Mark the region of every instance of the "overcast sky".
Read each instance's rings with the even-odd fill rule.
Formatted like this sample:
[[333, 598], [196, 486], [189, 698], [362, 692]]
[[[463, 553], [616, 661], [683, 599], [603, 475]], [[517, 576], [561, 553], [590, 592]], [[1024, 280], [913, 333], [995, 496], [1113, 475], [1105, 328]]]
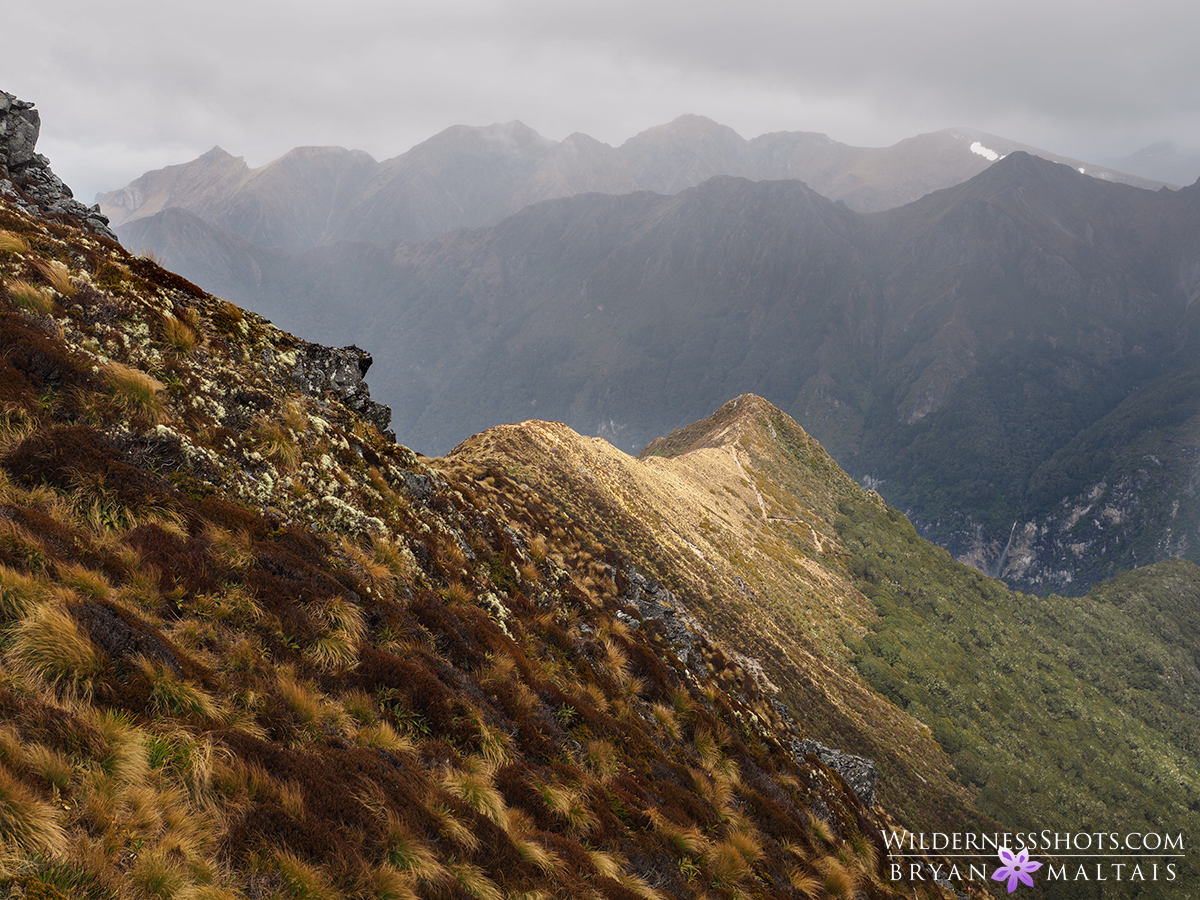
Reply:
[[482, 125], [517, 119], [556, 141], [578, 130], [613, 145], [685, 113], [707, 115], [749, 138], [770, 131], [818, 131], [852, 145], [885, 146], [915, 134], [956, 126], [975, 128], [1096, 163], [1166, 138], [1186, 147], [1200, 146], [1200, 4], [1192, 0], [988, 0], [849, 0], [813, 2], [678, 0], [344, 0], [339, 4], [309, 0], [157, 0], [44, 0], [9, 4], [0, 88], [37, 104], [44, 120], [39, 148], [82, 200], [124, 185], [146, 170], [188, 161], [217, 144], [257, 167], [301, 145], [338, 145], [365, 150], [382, 161], [454, 124]]

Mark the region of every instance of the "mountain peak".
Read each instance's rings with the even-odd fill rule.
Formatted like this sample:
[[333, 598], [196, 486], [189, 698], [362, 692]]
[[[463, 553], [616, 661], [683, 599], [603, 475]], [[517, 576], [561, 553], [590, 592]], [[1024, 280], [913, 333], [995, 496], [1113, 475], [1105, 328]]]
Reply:
[[641, 144], [665, 141], [691, 141], [713, 139], [746, 143], [745, 139], [730, 127], [703, 116], [692, 114], [685, 114], [667, 123], [646, 129], [628, 140], [622, 147], [635, 147]]
[[242, 157], [235, 157], [226, 151], [218, 145], [214, 145], [210, 150], [198, 157], [198, 159], [208, 162], [219, 161], [239, 160]]
[[772, 427], [773, 422], [784, 418], [795, 429], [803, 431], [795, 421], [765, 399], [753, 393], [745, 393], [727, 402], [707, 418], [675, 430], [668, 435], [651, 441], [638, 455], [643, 459], [653, 456], [674, 457], [705, 448], [718, 448], [734, 444], [749, 431]]

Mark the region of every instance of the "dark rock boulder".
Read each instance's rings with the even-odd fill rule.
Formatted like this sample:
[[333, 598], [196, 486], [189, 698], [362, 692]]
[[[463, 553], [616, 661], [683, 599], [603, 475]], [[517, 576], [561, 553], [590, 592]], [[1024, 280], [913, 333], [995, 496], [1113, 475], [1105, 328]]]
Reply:
[[293, 377], [298, 389], [309, 396], [319, 397], [327, 392], [335, 392], [345, 405], [356, 412], [380, 431], [394, 440], [394, 435], [386, 430], [391, 419], [390, 407], [371, 400], [365, 376], [374, 359], [369, 353], [353, 345], [339, 349], [308, 343], [298, 351]]
[[102, 214], [98, 205], [89, 207], [74, 199], [71, 189], [50, 170], [48, 158], [34, 151], [40, 132], [40, 116], [33, 103], [20, 100], [4, 91], [0, 91], [0, 193], [25, 211], [42, 218], [73, 220], [86, 230], [114, 241], [118, 238], [108, 225], [109, 219]]
[[[680, 660], [700, 677], [706, 677], [706, 667], [701, 654], [696, 645], [699, 636], [692, 626], [696, 624], [679, 612], [680, 605], [674, 595], [655, 579], [648, 579], [631, 567], [626, 573], [630, 585], [622, 597], [624, 603], [637, 609], [643, 621], [657, 620], [662, 623], [667, 637]], [[638, 627], [636, 619], [623, 613], [618, 613], [618, 617], [632, 627]]]
[[827, 747], [812, 739], [793, 742], [792, 751], [799, 759], [810, 754], [816, 757], [820, 762], [839, 774], [863, 804], [868, 807], [874, 804], [878, 775], [876, 765], [872, 760]]

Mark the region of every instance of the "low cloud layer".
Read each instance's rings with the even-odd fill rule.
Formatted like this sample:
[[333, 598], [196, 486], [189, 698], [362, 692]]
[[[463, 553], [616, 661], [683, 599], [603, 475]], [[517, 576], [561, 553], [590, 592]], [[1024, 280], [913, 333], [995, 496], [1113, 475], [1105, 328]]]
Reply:
[[867, 0], [822, 5], [700, 0], [578, 0], [453, 0], [436, 4], [355, 0], [334, 6], [301, 0], [219, 0], [183, 5], [117, 0], [107, 3], [49, 0], [8, 11], [9, 31], [2, 88], [39, 104], [44, 122], [41, 149], [82, 198], [123, 185], [146, 170], [189, 160], [216, 144], [258, 166], [299, 145], [337, 144], [388, 159], [453, 124], [481, 125], [518, 119], [555, 140], [579, 130], [613, 144], [686, 112], [707, 115], [749, 137], [775, 130], [819, 131], [851, 144], [882, 146], [918, 133], [954, 126], [974, 127], [1094, 162], [1127, 153], [1160, 139], [1200, 147], [1200, 57], [1192, 47], [1200, 26], [1200, 6], [1178, 0], [1140, 3], [924, 0], [904, 4]]

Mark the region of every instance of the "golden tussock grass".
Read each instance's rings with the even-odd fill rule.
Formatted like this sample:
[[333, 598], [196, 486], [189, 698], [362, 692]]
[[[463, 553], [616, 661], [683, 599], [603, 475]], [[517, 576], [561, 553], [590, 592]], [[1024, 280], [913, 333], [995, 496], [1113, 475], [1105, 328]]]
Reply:
[[297, 435], [301, 434], [309, 428], [310, 420], [302, 405], [292, 399], [285, 404], [281, 417], [282, 424]]
[[732, 785], [738, 785], [741, 780], [741, 770], [739, 765], [735, 759], [722, 754], [714, 765], [712, 770], [714, 775], [727, 781]]
[[379, 721], [379, 706], [376, 700], [364, 691], [358, 688], [354, 688], [341, 695], [342, 706], [350, 717], [361, 726], [371, 725]]
[[352, 563], [352, 570], [374, 590], [381, 592], [385, 597], [394, 597], [396, 584], [410, 584], [415, 567], [414, 561], [394, 540], [382, 535], [373, 535], [369, 548], [360, 547], [358, 543], [346, 537], [341, 538], [341, 550]]
[[493, 781], [494, 767], [485, 760], [475, 757], [470, 757], [465, 760], [462, 769], [448, 769], [443, 772], [440, 782], [444, 790], [460, 799], [470, 807], [503, 828], [507, 823], [507, 809], [502, 795], [496, 788]]
[[752, 868], [738, 848], [725, 842], [715, 846], [706, 858], [713, 877], [714, 886], [725, 889], [731, 888], [750, 874]]
[[190, 792], [193, 799], [202, 800], [211, 793], [218, 764], [218, 751], [210, 737], [192, 738], [189, 731], [181, 730], [174, 735], [174, 742], [176, 749], [174, 761], [183, 784]]
[[35, 430], [36, 424], [34, 419], [23, 407], [7, 404], [3, 404], [0, 408], [0, 450], [22, 440]]
[[16, 728], [10, 725], [2, 725], [0, 729], [0, 761], [9, 765], [14, 768], [22, 768], [25, 764], [27, 751], [25, 743]]
[[655, 830], [673, 844], [680, 853], [689, 856], [703, 856], [710, 852], [712, 845], [710, 840], [694, 825], [682, 826], [673, 822], [655, 810], [650, 810], [650, 817]]
[[878, 861], [878, 851], [876, 845], [859, 832], [855, 830], [850, 834], [847, 842], [850, 858], [846, 860], [864, 873], [870, 874], [877, 871]]
[[241, 571], [249, 568], [256, 559], [250, 535], [245, 530], [231, 531], [210, 523], [205, 530], [205, 536], [209, 544], [209, 549], [218, 565]]
[[326, 873], [288, 851], [279, 851], [276, 856], [276, 861], [279, 871], [293, 895], [304, 900], [343, 900], [343, 895], [335, 889]]
[[590, 740], [584, 749], [583, 760], [584, 764], [595, 778], [602, 783], [607, 783], [616, 776], [620, 766], [620, 756], [615, 746], [607, 740], [600, 738]]
[[278, 797], [280, 804], [284, 810], [291, 818], [299, 820], [304, 818], [306, 807], [304, 790], [302, 786], [294, 782], [289, 781], [278, 786]]
[[25, 253], [29, 251], [29, 245], [25, 238], [15, 233], [4, 230], [0, 230], [0, 252]]
[[533, 537], [529, 543], [529, 551], [532, 558], [537, 564], [541, 564], [546, 560], [548, 551], [547, 546], [547, 541], [544, 535], [538, 534]]
[[714, 770], [723, 755], [720, 745], [711, 731], [706, 728], [697, 728], [693, 738], [693, 748], [702, 766], [710, 772]]
[[788, 880], [791, 887], [808, 900], [815, 900], [824, 892], [824, 886], [821, 879], [814, 874], [796, 867], [791, 867], [788, 872]]
[[197, 595], [193, 608], [199, 616], [221, 623], [232, 625], [239, 628], [248, 628], [261, 619], [265, 613], [252, 590], [241, 585], [234, 584], [224, 587], [220, 594]]
[[[231, 890], [212, 884], [199, 884], [189, 888], [181, 900], [240, 900], [240, 896]], [[381, 893], [379, 897], [385, 897]]]
[[113, 711], [93, 711], [85, 708], [85, 712], [108, 745], [109, 751], [104, 763], [104, 768], [117, 785], [141, 784], [148, 778], [150, 770], [148, 737], [143, 730], [135, 726], [126, 714]]
[[454, 578], [439, 593], [445, 603], [449, 606], [463, 606], [472, 603], [474, 599], [474, 594], [471, 589], [462, 583], [458, 578]]
[[523, 860], [541, 871], [548, 874], [560, 869], [564, 864], [562, 858], [552, 851], [547, 849], [531, 837], [510, 832], [509, 837], [518, 853]]
[[220, 719], [220, 708], [216, 700], [203, 689], [181, 678], [171, 671], [157, 663], [142, 657], [138, 661], [138, 666], [151, 685], [149, 700], [150, 707], [159, 715], [178, 718], [202, 724]]
[[597, 667], [600, 672], [619, 686], [624, 684], [631, 676], [628, 658], [621, 648], [612, 640], [606, 637], [601, 641], [605, 652], [602, 659], [597, 662]]
[[748, 864], [752, 865], [762, 859], [764, 852], [760, 836], [753, 828], [730, 829], [726, 836], [726, 842], [741, 854]]
[[0, 613], [5, 619], [24, 618], [43, 596], [44, 584], [34, 577], [0, 564]]
[[70, 272], [66, 265], [56, 260], [35, 259], [33, 263], [38, 272], [51, 287], [63, 297], [70, 297], [74, 295], [77, 289], [71, 280]]
[[272, 461], [281, 472], [288, 473], [295, 471], [303, 460], [303, 451], [288, 429], [280, 423], [265, 420], [257, 425], [254, 432], [259, 452]]
[[682, 732], [677, 716], [673, 707], [662, 703], [654, 703], [651, 707], [651, 716], [664, 735], [674, 742], [681, 740]]
[[601, 876], [617, 880], [624, 874], [627, 861], [617, 853], [598, 850], [588, 850], [587, 852], [592, 865]]
[[417, 891], [412, 877], [407, 873], [401, 871], [388, 863], [384, 863], [371, 873], [368, 884], [369, 894], [375, 900], [419, 900], [420, 896]]
[[809, 812], [807, 818], [810, 832], [817, 839], [828, 846], [832, 846], [835, 840], [833, 831], [831, 825], [824, 819]]
[[466, 568], [468, 560], [466, 553], [456, 538], [452, 536], [445, 539], [440, 548], [440, 560], [444, 570], [451, 575], [456, 575]]
[[646, 900], [667, 900], [666, 895], [651, 885], [642, 877], [630, 872], [623, 872], [617, 879], [622, 886]]
[[35, 743], [28, 746], [25, 758], [30, 769], [59, 791], [65, 791], [71, 786], [75, 773], [74, 765], [69, 757], [58, 750]]
[[181, 894], [190, 881], [185, 872], [162, 852], [151, 851], [147, 853], [140, 853], [128, 872], [128, 878], [139, 896], [148, 900], [182, 900]]
[[403, 583], [411, 582], [415, 569], [415, 561], [410, 553], [389, 537], [375, 535], [372, 541], [372, 553], [374, 561], [387, 569], [391, 577]]
[[41, 680], [67, 695], [90, 697], [92, 689], [91, 680], [101, 672], [101, 658], [99, 652], [69, 614], [55, 603], [47, 602], [36, 607], [10, 631], [11, 641], [5, 654], [6, 660], [14, 670]]
[[473, 853], [479, 848], [479, 838], [465, 822], [458, 818], [450, 807], [443, 803], [434, 803], [427, 809], [437, 824], [438, 830], [442, 836], [461, 849]]
[[189, 323], [171, 315], [165, 315], [161, 321], [161, 337], [163, 342], [178, 353], [184, 355], [188, 354], [195, 349], [199, 340], [198, 335], [194, 327]]
[[834, 857], [825, 857], [816, 861], [816, 866], [822, 877], [822, 884], [828, 896], [840, 900], [854, 897], [858, 887], [857, 878], [841, 861]]
[[308, 608], [326, 626], [326, 630], [311, 642], [305, 650], [305, 656], [323, 671], [334, 673], [344, 672], [358, 663], [358, 647], [366, 634], [366, 627], [362, 612], [357, 606], [340, 597], [335, 597], [313, 605]]
[[114, 361], [104, 364], [104, 374], [116, 403], [131, 416], [143, 419], [153, 425], [162, 424], [169, 420], [165, 389], [161, 382], [143, 371]]
[[113, 593], [113, 587], [103, 574], [78, 563], [59, 563], [57, 567], [59, 581], [74, 590], [77, 594], [94, 599], [104, 599]]
[[733, 786], [725, 779], [718, 776], [713, 776], [701, 770], [691, 769], [696, 794], [719, 811], [725, 813], [729, 810], [733, 795]]
[[53, 856], [61, 853], [67, 845], [67, 835], [58, 821], [56, 811], [52, 805], [40, 799], [5, 767], [0, 764], [0, 855], [7, 855], [15, 851], [27, 854], [44, 854]]
[[276, 673], [275, 693], [300, 723], [301, 727], [313, 737], [324, 737], [326, 730], [344, 731], [343, 725], [349, 725], [349, 718], [341, 707], [330, 701], [322, 692], [306, 681], [298, 678], [289, 666], [279, 666]]
[[588, 807], [585, 792], [579, 787], [549, 783], [534, 785], [549, 809], [564, 820], [569, 830], [577, 834], [585, 835], [593, 830], [598, 824], [598, 819], [595, 813]]
[[500, 889], [486, 874], [482, 869], [472, 863], [464, 862], [454, 862], [447, 867], [450, 875], [466, 893], [480, 900], [503, 900], [504, 895]]
[[385, 825], [385, 855], [388, 864], [397, 870], [424, 884], [438, 884], [446, 875], [444, 867], [427, 844], [412, 834], [410, 830], [392, 815], [388, 813]]
[[16, 306], [39, 315], [45, 315], [53, 312], [56, 304], [50, 292], [24, 280], [16, 279], [6, 283], [6, 287], [10, 297]]
[[479, 747], [481, 756], [488, 765], [496, 769], [513, 761], [515, 744], [513, 737], [501, 729], [491, 726], [480, 719], [476, 721], [476, 727], [480, 734]]
[[381, 721], [366, 725], [359, 729], [355, 736], [357, 742], [362, 746], [374, 748], [395, 754], [415, 752], [415, 745], [410, 738], [397, 732], [390, 724]]

